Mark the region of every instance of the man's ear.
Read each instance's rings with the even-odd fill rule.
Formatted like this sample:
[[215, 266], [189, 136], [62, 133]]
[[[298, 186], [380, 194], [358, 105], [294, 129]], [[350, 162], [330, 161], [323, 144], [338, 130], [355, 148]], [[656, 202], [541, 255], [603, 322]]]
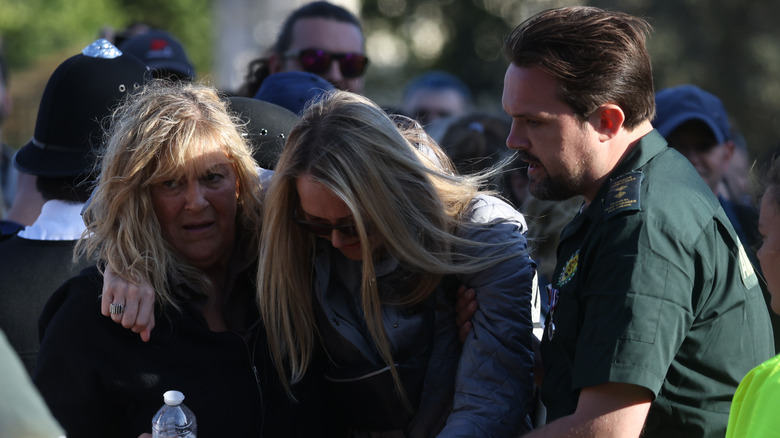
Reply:
[[609, 140], [619, 133], [625, 121], [625, 115], [623, 111], [618, 105], [612, 104], [603, 104], [597, 109], [592, 118], [594, 128], [598, 133], [601, 140]]
[[278, 54], [274, 52], [269, 56], [268, 60], [269, 70], [270, 74], [278, 73], [282, 71], [284, 66], [283, 65], [284, 61], [283, 57]]
[[735, 143], [731, 140], [728, 140], [722, 145], [724, 149], [723, 155], [723, 159], [724, 163], [728, 164], [731, 160], [734, 154], [736, 147]]

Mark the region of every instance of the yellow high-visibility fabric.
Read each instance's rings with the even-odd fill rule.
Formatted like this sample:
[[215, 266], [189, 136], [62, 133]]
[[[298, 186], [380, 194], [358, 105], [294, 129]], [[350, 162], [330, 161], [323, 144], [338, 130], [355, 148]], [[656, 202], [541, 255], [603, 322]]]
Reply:
[[733, 398], [727, 429], [726, 438], [741, 438], [748, 437], [752, 438], [775, 437], [780, 437], [780, 354], [764, 362], [749, 372], [741, 382]]

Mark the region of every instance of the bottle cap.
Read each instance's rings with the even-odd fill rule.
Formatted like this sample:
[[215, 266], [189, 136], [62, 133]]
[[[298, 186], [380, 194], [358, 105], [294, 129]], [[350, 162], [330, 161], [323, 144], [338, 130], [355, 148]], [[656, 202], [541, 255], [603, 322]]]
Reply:
[[182, 392], [174, 390], [169, 390], [164, 393], [164, 401], [166, 405], [173, 406], [177, 406], [181, 404], [185, 398]]

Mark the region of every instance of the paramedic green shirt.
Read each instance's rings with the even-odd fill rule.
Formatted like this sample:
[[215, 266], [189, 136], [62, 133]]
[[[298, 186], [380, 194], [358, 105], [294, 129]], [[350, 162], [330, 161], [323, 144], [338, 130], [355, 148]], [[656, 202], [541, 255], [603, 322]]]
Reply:
[[548, 410], [548, 422], [574, 412], [581, 388], [612, 382], [630, 383], [647, 388], [655, 394], [645, 425], [644, 437], [724, 437], [732, 396], [745, 373], [774, 354], [772, 332], [766, 307], [756, 276], [735, 233], [718, 201], [686, 158], [670, 148], [656, 130], [646, 135], [619, 165], [593, 202], [563, 229], [558, 250], [558, 261], [551, 285], [553, 311], [549, 314], [541, 351], [546, 372], [541, 393]]

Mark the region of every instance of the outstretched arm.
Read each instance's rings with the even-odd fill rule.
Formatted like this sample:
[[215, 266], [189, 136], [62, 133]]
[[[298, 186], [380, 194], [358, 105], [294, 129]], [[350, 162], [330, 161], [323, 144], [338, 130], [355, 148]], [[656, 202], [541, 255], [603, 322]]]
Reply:
[[[462, 237], [486, 245], [463, 248], [464, 253], [478, 257], [486, 257], [496, 252], [496, 245], [502, 245], [501, 252], [512, 256], [482, 270], [457, 276], [459, 281], [475, 291], [477, 309], [471, 318], [471, 328], [466, 337], [458, 364], [456, 391], [453, 401], [453, 408], [440, 437], [493, 436], [514, 436], [531, 428], [530, 416], [534, 399], [534, 366], [532, 304], [538, 289], [534, 283], [535, 265], [526, 252], [526, 241], [523, 235], [522, 217], [510, 206], [490, 198], [480, 202], [476, 209], [477, 226], [464, 228]], [[465, 314], [461, 309], [469, 307], [466, 290], [456, 304], [458, 325], [463, 328]], [[505, 216], [510, 221], [496, 221]]]
[[596, 437], [601, 438], [638, 438], [643, 428], [653, 397], [652, 393], [647, 389], [637, 385], [622, 383], [606, 383], [582, 389], [580, 395], [577, 408], [573, 414], [558, 419], [523, 436], [525, 438], [543, 438], [547, 437], [568, 438]]
[[465, 342], [467, 336], [472, 327], [471, 319], [477, 311], [478, 307], [475, 290], [464, 285], [461, 285], [456, 293], [456, 303], [455, 307], [456, 315], [456, 323], [459, 329], [459, 337], [461, 342]]
[[[138, 285], [128, 281], [117, 275], [107, 266], [104, 273], [101, 303], [101, 310], [102, 314], [109, 317], [115, 322], [139, 334], [144, 342], [149, 342], [151, 332], [155, 325], [154, 312], [154, 306], [155, 296], [154, 291], [150, 285], [145, 283]], [[121, 313], [111, 312], [111, 304], [122, 305]]]

